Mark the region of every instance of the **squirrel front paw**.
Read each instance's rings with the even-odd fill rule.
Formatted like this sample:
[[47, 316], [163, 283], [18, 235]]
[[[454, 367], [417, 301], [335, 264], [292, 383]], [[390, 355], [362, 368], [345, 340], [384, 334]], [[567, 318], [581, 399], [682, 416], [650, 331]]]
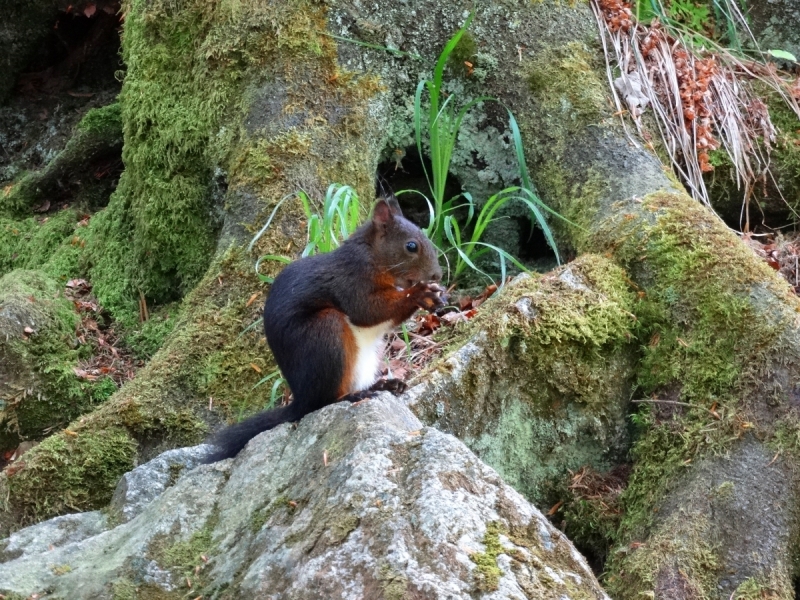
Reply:
[[444, 288], [435, 283], [429, 282], [420, 282], [413, 286], [409, 291], [408, 296], [414, 303], [418, 307], [431, 312], [440, 307], [444, 306], [447, 298]]

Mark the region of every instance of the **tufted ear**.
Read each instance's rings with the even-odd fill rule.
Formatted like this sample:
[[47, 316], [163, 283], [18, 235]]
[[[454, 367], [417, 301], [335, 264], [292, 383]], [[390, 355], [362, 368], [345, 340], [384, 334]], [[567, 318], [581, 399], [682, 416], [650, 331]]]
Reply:
[[394, 197], [387, 199], [382, 198], [374, 206], [372, 219], [374, 223], [384, 225], [392, 221], [395, 216], [402, 216], [402, 212], [399, 205]]
[[389, 206], [393, 215], [396, 216], [403, 216], [401, 208], [395, 196], [391, 196], [385, 199], [385, 200]]

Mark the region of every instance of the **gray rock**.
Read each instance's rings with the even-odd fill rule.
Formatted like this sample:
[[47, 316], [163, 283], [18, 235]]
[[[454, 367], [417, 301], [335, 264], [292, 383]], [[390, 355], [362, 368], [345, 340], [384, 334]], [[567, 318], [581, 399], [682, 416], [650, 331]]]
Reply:
[[22, 529], [0, 543], [0, 560], [6, 561], [23, 556], [40, 555], [54, 548], [81, 541], [104, 531], [108, 528], [108, 517], [100, 511], [89, 512], [60, 516], [38, 524]]
[[[237, 458], [189, 470], [129, 521], [107, 531], [45, 551], [32, 552], [0, 564], [0, 590], [26, 595], [46, 591], [56, 597], [106, 599], [154, 594], [171, 597], [303, 599], [439, 598], [444, 599], [607, 598], [583, 559], [561, 532], [552, 527], [544, 516], [452, 436], [422, 425], [400, 400], [386, 394], [357, 405], [337, 404], [307, 416], [296, 426], [286, 424], [253, 439]], [[161, 456], [126, 483], [152, 481], [159, 488], [170, 465], [197, 459], [206, 450], [195, 447], [179, 458]]]
[[163, 453], [154, 459], [134, 469], [122, 477], [116, 487], [110, 506], [110, 512], [113, 520], [126, 523], [141, 513], [147, 505], [177, 481], [181, 474], [197, 466], [213, 448], [207, 444], [194, 447], [174, 449]]

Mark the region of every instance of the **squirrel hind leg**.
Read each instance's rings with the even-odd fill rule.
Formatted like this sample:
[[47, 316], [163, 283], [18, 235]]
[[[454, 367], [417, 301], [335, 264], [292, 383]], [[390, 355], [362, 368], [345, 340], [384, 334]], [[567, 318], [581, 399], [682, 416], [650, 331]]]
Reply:
[[333, 403], [351, 391], [352, 370], [357, 347], [347, 324], [344, 314], [334, 309], [326, 309], [318, 313], [312, 321], [292, 330], [278, 340], [268, 340], [278, 363], [294, 396], [293, 404], [299, 405], [304, 415]]

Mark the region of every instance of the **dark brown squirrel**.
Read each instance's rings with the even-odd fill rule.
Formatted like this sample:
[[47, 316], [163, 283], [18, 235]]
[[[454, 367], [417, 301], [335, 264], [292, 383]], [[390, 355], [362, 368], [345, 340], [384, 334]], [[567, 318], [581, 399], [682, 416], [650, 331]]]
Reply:
[[211, 441], [218, 450], [205, 460], [211, 462], [235, 456], [256, 435], [285, 422], [292, 422], [327, 405], [341, 400], [358, 401], [380, 389], [401, 390], [406, 386], [397, 380], [377, 381], [384, 335], [393, 327], [407, 319], [419, 308], [431, 311], [445, 304], [444, 289], [438, 285], [442, 275], [435, 247], [418, 227], [404, 218], [396, 199], [379, 199], [374, 208], [371, 219], [360, 227], [335, 251], [300, 259], [290, 264], [275, 278], [264, 307], [264, 327], [267, 341], [294, 397], [289, 405], [257, 414], [218, 433]]

